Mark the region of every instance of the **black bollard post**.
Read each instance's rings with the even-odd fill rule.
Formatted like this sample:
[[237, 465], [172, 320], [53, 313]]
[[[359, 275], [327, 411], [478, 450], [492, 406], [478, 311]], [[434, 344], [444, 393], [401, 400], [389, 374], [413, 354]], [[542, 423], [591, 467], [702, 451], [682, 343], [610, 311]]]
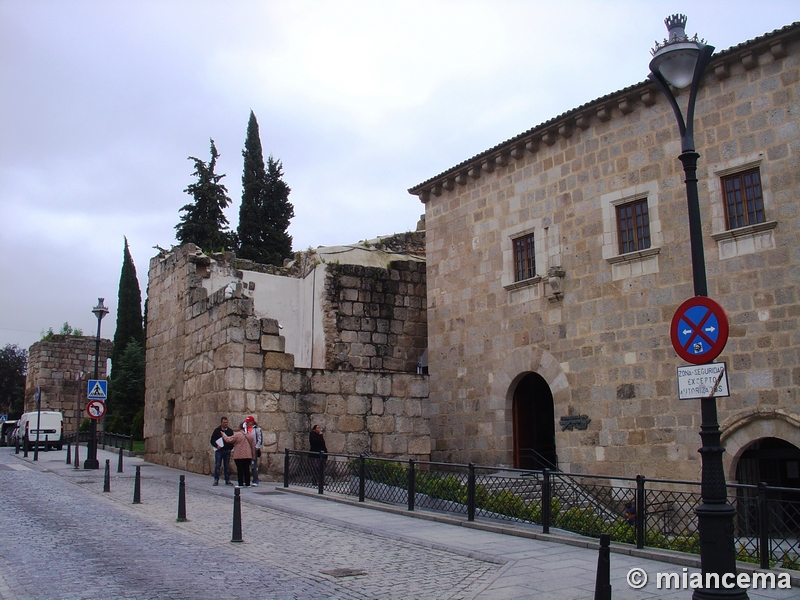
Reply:
[[105, 462], [104, 485], [103, 492], [110, 492], [110, 460], [106, 458]]
[[140, 471], [141, 467], [137, 465], [136, 468], [133, 499], [133, 504], [140, 504], [141, 502], [140, 495], [141, 497], [141, 485], [140, 481], [141, 477], [141, 473]]
[[121, 446], [119, 449], [119, 453], [118, 464], [117, 473], [123, 473], [123, 449]]
[[71, 460], [71, 442], [67, 443], [66, 462], [67, 465], [70, 465], [72, 461]]
[[17, 456], [20, 452], [20, 442], [18, 437], [15, 442], [15, 454], [17, 454]]
[[27, 434], [23, 440], [23, 454], [24, 458], [28, 458], [28, 445]]
[[80, 440], [76, 439], [75, 449], [74, 464], [74, 469], [79, 469], [79, 441]]
[[178, 507], [178, 511], [177, 522], [183, 522], [187, 521], [186, 514], [186, 508], [185, 485], [185, 476], [181, 474], [180, 478], [179, 489]]
[[240, 489], [237, 485], [234, 489], [233, 525], [232, 537], [231, 542], [243, 542], [242, 535], [241, 510]]
[[600, 547], [599, 551], [594, 600], [612, 600], [610, 577], [610, 535], [604, 533], [600, 535]]

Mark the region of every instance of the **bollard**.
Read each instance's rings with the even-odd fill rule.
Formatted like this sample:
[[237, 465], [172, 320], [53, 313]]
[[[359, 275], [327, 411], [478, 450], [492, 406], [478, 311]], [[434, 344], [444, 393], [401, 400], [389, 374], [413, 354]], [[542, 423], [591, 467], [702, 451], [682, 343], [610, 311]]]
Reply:
[[76, 438], [75, 452], [74, 461], [74, 469], [79, 469], [79, 442]]
[[604, 533], [600, 535], [600, 545], [596, 577], [594, 600], [612, 600], [610, 577], [610, 535]]
[[123, 473], [123, 450], [121, 446], [119, 449], [119, 455], [118, 462], [117, 473]]
[[140, 471], [141, 467], [137, 465], [136, 468], [133, 499], [133, 504], [140, 504], [141, 502], [140, 495], [141, 497], [141, 483], [140, 485], [141, 472]]
[[105, 462], [104, 485], [103, 492], [110, 492], [110, 460], [106, 458]]
[[23, 454], [24, 458], [28, 458], [28, 446], [27, 433], [25, 437], [23, 440]]
[[234, 489], [233, 525], [232, 537], [231, 542], [243, 542], [242, 535], [241, 510], [240, 489], [237, 485]]
[[69, 465], [71, 464], [71, 443], [68, 443], [67, 445], [66, 460], [66, 464]]
[[186, 514], [185, 482], [185, 475], [180, 476], [179, 488], [178, 509], [177, 522], [183, 522], [187, 521]]
[[15, 442], [15, 454], [17, 454], [17, 456], [20, 452], [20, 442], [18, 437]]

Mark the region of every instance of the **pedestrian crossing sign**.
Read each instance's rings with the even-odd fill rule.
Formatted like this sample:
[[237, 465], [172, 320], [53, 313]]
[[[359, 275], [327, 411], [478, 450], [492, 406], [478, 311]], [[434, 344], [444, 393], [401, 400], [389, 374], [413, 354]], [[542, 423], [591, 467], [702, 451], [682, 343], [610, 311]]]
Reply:
[[100, 400], [105, 401], [107, 398], [107, 380], [88, 380], [88, 389], [87, 400]]

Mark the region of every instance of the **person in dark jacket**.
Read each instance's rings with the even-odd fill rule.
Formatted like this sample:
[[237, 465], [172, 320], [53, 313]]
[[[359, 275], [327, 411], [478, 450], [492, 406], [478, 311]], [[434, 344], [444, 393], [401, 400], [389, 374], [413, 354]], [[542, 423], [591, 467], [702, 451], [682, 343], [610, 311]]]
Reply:
[[317, 454], [312, 454], [311, 462], [312, 470], [312, 480], [314, 485], [318, 485], [319, 481], [318, 476], [320, 471], [323, 467], [324, 463], [327, 459], [327, 449], [324, 438], [322, 429], [320, 425], [314, 425], [311, 430], [309, 436], [309, 441], [310, 451]]
[[[233, 436], [234, 432], [228, 425], [228, 421], [227, 417], [221, 417], [220, 426], [214, 429], [210, 438], [210, 442], [215, 451], [215, 456], [214, 479], [213, 485], [217, 486], [219, 483], [220, 467], [222, 464], [226, 485], [233, 485], [230, 479], [230, 460], [233, 444], [225, 442], [222, 438], [223, 433], [229, 436]], [[218, 442], [221, 438], [222, 442]]]

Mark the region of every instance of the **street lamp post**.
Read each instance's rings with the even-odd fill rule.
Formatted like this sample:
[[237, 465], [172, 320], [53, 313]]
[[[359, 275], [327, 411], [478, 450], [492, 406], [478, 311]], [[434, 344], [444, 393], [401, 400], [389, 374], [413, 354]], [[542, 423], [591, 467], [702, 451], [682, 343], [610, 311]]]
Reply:
[[[101, 337], [101, 322], [104, 316], [110, 311], [104, 304], [104, 298], [98, 298], [98, 304], [91, 310], [97, 318], [97, 329], [95, 350], [94, 377], [95, 380], [99, 379], [99, 360]], [[90, 439], [87, 451], [87, 457], [84, 463], [84, 469], [99, 469], [99, 462], [97, 458], [97, 419], [91, 419]], [[78, 415], [79, 420], [81, 415]]]
[[[695, 36], [691, 39], [685, 34], [686, 16], [675, 14], [664, 20], [670, 36], [661, 44], [657, 43], [649, 66], [651, 71], [649, 78], [659, 87], [670, 103], [678, 123], [681, 137], [681, 160], [685, 173], [694, 291], [695, 296], [708, 296], [697, 180], [697, 164], [699, 155], [695, 150], [693, 125], [696, 96], [704, 72], [715, 49]], [[714, 395], [701, 399], [701, 437], [703, 445], [700, 450], [702, 465], [702, 503], [697, 510], [702, 575], [705, 586], [707, 573], [716, 573], [721, 583], [726, 573], [731, 584], [730, 574], [736, 577], [736, 554], [734, 542], [734, 524], [735, 510], [727, 501], [727, 491], [722, 456], [723, 452], [718, 421], [716, 401]], [[694, 589], [693, 600], [728, 599], [747, 600], [747, 592], [735, 586], [730, 589], [721, 585], [719, 589]], [[685, 120], [670, 85], [678, 89], [690, 87]]]

